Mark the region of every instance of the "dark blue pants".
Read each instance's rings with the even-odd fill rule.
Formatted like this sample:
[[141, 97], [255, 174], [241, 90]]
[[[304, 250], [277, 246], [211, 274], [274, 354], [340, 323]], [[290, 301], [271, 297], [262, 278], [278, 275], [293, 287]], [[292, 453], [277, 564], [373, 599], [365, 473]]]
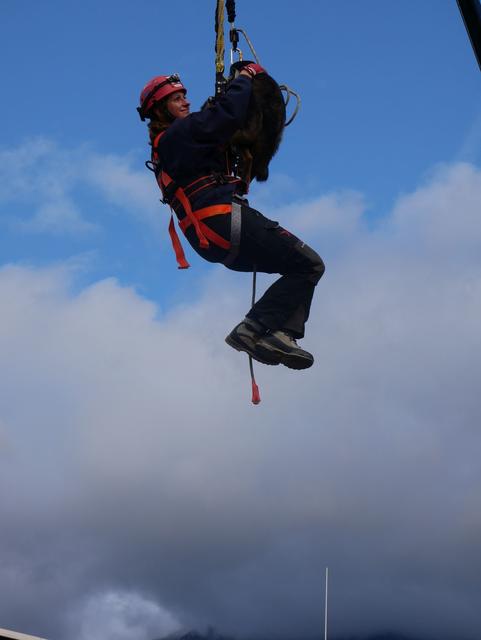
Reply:
[[[227, 267], [235, 271], [252, 272], [255, 268], [258, 272], [271, 273], [278, 273], [282, 276], [272, 284], [246, 315], [259, 322], [271, 330], [285, 330], [296, 338], [303, 338], [305, 329], [305, 324], [308, 319], [314, 290], [325, 269], [323, 261], [317, 253], [293, 234], [246, 204], [242, 204], [241, 213], [241, 231], [239, 252], [236, 259]], [[189, 231], [187, 236], [194, 249], [204, 258], [212, 262], [225, 262], [228, 252], [212, 244], [207, 250], [199, 248], [195, 232]], [[221, 215], [205, 220], [206, 224], [226, 239], [230, 239], [230, 215]]]

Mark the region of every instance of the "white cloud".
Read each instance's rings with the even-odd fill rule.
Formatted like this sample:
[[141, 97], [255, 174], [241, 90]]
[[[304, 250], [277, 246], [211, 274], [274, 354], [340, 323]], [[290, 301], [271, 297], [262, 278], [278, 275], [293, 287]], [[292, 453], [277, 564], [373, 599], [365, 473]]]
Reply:
[[53, 200], [47, 201], [40, 205], [34, 215], [25, 221], [17, 221], [12, 224], [16, 228], [25, 231], [35, 232], [72, 233], [74, 234], [92, 231], [96, 229], [97, 225], [84, 220], [78, 209], [73, 202], [64, 196], [60, 196]]
[[[438, 170], [419, 190], [400, 199], [388, 220], [371, 232], [361, 227], [362, 197], [329, 196], [297, 213], [314, 245], [321, 231], [333, 229], [342, 240], [317, 291], [305, 343], [316, 355], [315, 368], [297, 373], [277, 367], [256, 367], [264, 402], [251, 406], [247, 360], [224, 345], [223, 337], [247, 309], [249, 278], [219, 269], [210, 274], [201, 295], [164, 314], [134, 291], [109, 278], [74, 294], [72, 269], [37, 270], [11, 266], [0, 269], [0, 378], [0, 520], [0, 561], [14, 578], [0, 588], [2, 619], [15, 629], [28, 613], [39, 635], [73, 639], [62, 611], [75, 611], [84, 627], [73, 640], [84, 640], [97, 626], [113, 638], [152, 633], [152, 620], [215, 626], [237, 634], [311, 635], [318, 629], [324, 565], [332, 569], [332, 634], [355, 634], [388, 628], [440, 637], [478, 638], [481, 513], [479, 357], [481, 304], [480, 238], [475, 213], [481, 172], [473, 166], [459, 165]], [[457, 210], [456, 226], [449, 211]]]
[[472, 123], [471, 123], [456, 155], [456, 160], [459, 161], [475, 162], [481, 147], [481, 112], [480, 110]]
[[[481, 228], [479, 224], [479, 214], [481, 198], [481, 174], [474, 166], [466, 163], [460, 163], [453, 166], [441, 166], [436, 169], [428, 182], [416, 191], [401, 198], [395, 207], [389, 223], [405, 243], [414, 242], [416, 246], [420, 243], [429, 252], [443, 253], [444, 259], [451, 263], [451, 256], [458, 261], [466, 250], [472, 260], [473, 252], [478, 252], [481, 239]], [[462, 246], [463, 252], [459, 251]]]
[[[53, 142], [43, 138], [39, 138], [27, 144], [19, 145], [16, 149], [0, 149], [0, 200], [16, 199], [21, 198], [28, 193], [34, 193], [39, 187], [36, 172], [43, 170], [45, 159], [51, 157], [57, 153], [57, 148]], [[51, 188], [51, 180], [46, 187]]]
[[96, 187], [107, 200], [120, 207], [141, 216], [148, 224], [155, 225], [159, 217], [160, 206], [159, 201], [161, 195], [153, 174], [142, 167], [140, 171], [132, 168], [133, 162], [131, 158], [112, 155], [104, 156], [100, 154], [94, 154], [90, 159], [85, 168], [86, 178], [92, 186]]
[[324, 195], [309, 202], [297, 202], [281, 208], [278, 213], [280, 220], [289, 219], [295, 220], [296, 228], [303, 233], [333, 234], [345, 236], [349, 236], [359, 230], [361, 218], [366, 209], [366, 205], [362, 194], [352, 191], [345, 191]]
[[[123, 213], [138, 219], [144, 224], [157, 225], [159, 216], [159, 192], [152, 175], [139, 162], [139, 168], [134, 167], [136, 161], [132, 156], [107, 155], [96, 152], [86, 146], [72, 149], [62, 148], [47, 139], [39, 138], [20, 145], [16, 148], [0, 150], [0, 204], [4, 210], [3, 218], [17, 230], [40, 233], [77, 234], [98, 230], [108, 204], [113, 205]], [[93, 193], [96, 198], [95, 209], [87, 200]]]
[[179, 629], [179, 625], [172, 615], [156, 603], [133, 592], [120, 592], [108, 591], [95, 596], [91, 596], [73, 618], [72, 623], [73, 633], [77, 632], [76, 625], [80, 626], [79, 640], [130, 640], [134, 638], [138, 640], [150, 640], [154, 637], [162, 637]]

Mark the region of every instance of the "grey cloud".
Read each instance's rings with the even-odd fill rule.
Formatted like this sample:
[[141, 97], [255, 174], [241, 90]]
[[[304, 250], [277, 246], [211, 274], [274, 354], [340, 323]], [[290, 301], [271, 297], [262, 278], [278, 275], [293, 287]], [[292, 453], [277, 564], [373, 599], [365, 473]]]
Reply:
[[[0, 609], [2, 624], [58, 640], [84, 640], [87, 620], [103, 620], [106, 640], [114, 640], [127, 630], [158, 636], [170, 625], [199, 626], [210, 624], [237, 635], [314, 636], [322, 627], [323, 577], [326, 564], [331, 568], [331, 633], [360, 634], [387, 628], [439, 638], [477, 638], [481, 617], [479, 612], [481, 512], [479, 319], [481, 315], [481, 270], [477, 227], [472, 229], [479, 200], [480, 171], [469, 165], [459, 165], [437, 172], [416, 192], [399, 201], [384, 224], [371, 232], [359, 225], [355, 243], [349, 221], [349, 239], [329, 259], [325, 279], [319, 284], [305, 345], [316, 353], [316, 367], [304, 373], [257, 367], [263, 402], [257, 408], [250, 405], [247, 361], [224, 345], [223, 336], [244, 312], [249, 296], [244, 278], [215, 269], [205, 284], [204, 295], [162, 315], [151, 303], [113, 280], [102, 281], [75, 295], [69, 288], [69, 272], [8, 267], [0, 270], [0, 294], [5, 312], [0, 318], [0, 519], [1, 562]], [[116, 625], [109, 594], [138, 603]], [[452, 221], [441, 209], [446, 202], [455, 210], [459, 231], [449, 244]], [[138, 612], [145, 612], [146, 626], [138, 628]], [[318, 233], [313, 228], [308, 241], [315, 245]]]

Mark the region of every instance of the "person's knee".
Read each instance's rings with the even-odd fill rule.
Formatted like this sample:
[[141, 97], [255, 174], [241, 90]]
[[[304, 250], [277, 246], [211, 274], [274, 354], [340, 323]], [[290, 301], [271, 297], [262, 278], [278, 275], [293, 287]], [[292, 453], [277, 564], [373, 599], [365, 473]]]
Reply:
[[316, 257], [312, 263], [312, 273], [311, 278], [315, 285], [317, 284], [323, 275], [325, 271], [325, 265], [321, 257], [316, 253]]
[[299, 247], [299, 250], [302, 254], [307, 263], [307, 270], [309, 275], [309, 279], [312, 283], [316, 285], [319, 281], [323, 275], [325, 271], [325, 265], [321, 257], [311, 248], [308, 245], [304, 244]]

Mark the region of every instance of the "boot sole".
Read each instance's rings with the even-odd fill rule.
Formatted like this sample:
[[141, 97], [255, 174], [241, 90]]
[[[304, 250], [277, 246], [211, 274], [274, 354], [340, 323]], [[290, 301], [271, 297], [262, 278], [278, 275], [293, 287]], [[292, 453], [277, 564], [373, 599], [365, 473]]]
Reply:
[[292, 353], [291, 354], [280, 351], [272, 351], [261, 346], [257, 346], [257, 351], [262, 358], [275, 357], [279, 363], [293, 370], [303, 370], [311, 367], [314, 361], [313, 358], [308, 358]]
[[268, 353], [264, 355], [257, 352], [257, 350], [251, 349], [248, 346], [241, 342], [236, 340], [230, 333], [225, 339], [225, 342], [231, 347], [240, 352], [244, 352], [260, 363], [273, 366], [280, 364], [279, 358], [274, 354]]

